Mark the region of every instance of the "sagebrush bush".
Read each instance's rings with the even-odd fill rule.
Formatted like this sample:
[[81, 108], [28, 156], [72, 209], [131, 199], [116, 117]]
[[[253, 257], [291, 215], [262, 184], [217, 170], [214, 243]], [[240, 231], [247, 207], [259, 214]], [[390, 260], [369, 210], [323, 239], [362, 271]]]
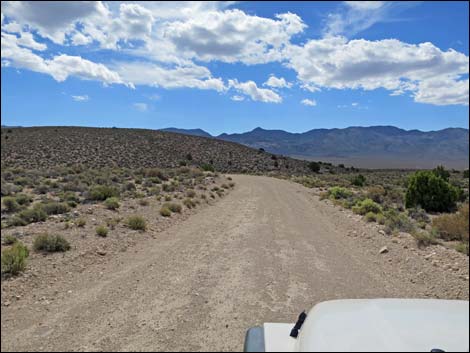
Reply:
[[214, 166], [210, 164], [206, 163], [201, 165], [201, 169], [204, 171], [214, 172], [215, 170]]
[[20, 205], [25, 206], [30, 204], [32, 200], [32, 197], [29, 195], [21, 193], [20, 193], [15, 196], [16, 202]]
[[419, 222], [425, 222], [425, 223], [429, 222], [429, 217], [425, 210], [424, 210], [419, 206], [417, 207], [408, 209], [407, 212], [409, 216], [410, 217], [415, 220]]
[[15, 212], [19, 210], [20, 208], [20, 206], [16, 200], [16, 199], [17, 198], [8, 196], [3, 198], [3, 204], [5, 208], [6, 212]]
[[35, 222], [39, 222], [44, 221], [47, 219], [47, 214], [44, 210], [42, 206], [43, 205], [35, 205], [34, 207], [22, 210], [18, 215], [19, 219], [23, 220], [27, 224]]
[[145, 231], [147, 226], [144, 218], [140, 216], [130, 216], [127, 220], [127, 222], [126, 222], [129, 228], [135, 230], [140, 230]]
[[86, 224], [86, 220], [84, 218], [80, 218], [78, 219], [77, 219], [75, 223], [77, 226], [78, 227], [84, 227]]
[[105, 226], [101, 225], [96, 228], [96, 234], [101, 237], [106, 237], [108, 234], [108, 228]]
[[182, 206], [180, 204], [174, 203], [166, 203], [162, 206], [165, 207], [166, 207], [172, 211], [172, 212], [177, 213], [181, 213], [182, 209]]
[[438, 244], [438, 242], [434, 234], [424, 231], [413, 231], [411, 234], [415, 239], [417, 243], [418, 247], [422, 247], [431, 245]]
[[11, 235], [6, 235], [3, 240], [3, 244], [6, 245], [12, 245], [19, 241], [18, 240], [17, 238]]
[[372, 212], [367, 212], [364, 216], [365, 220], [368, 222], [373, 222], [377, 221], [377, 214]]
[[469, 238], [469, 205], [465, 204], [459, 208], [458, 212], [454, 214], [445, 214], [437, 217], [433, 219], [432, 224], [437, 231], [439, 237], [445, 240], [457, 240], [465, 242], [468, 242]]
[[328, 191], [329, 196], [333, 198], [334, 199], [344, 199], [352, 196], [353, 194], [351, 190], [341, 187], [336, 186], [331, 188]]
[[195, 200], [194, 202], [191, 198], [186, 198], [183, 202], [183, 203], [186, 207], [191, 209], [192, 208], [196, 206]]
[[63, 202], [48, 201], [41, 204], [41, 206], [44, 211], [47, 215], [53, 215], [62, 214], [70, 211], [70, 208], [68, 204]]
[[160, 214], [164, 217], [170, 217], [172, 213], [170, 209], [167, 207], [161, 207], [160, 212]]
[[114, 197], [118, 197], [119, 196], [119, 192], [117, 188], [111, 186], [103, 185], [99, 185], [92, 187], [90, 191], [89, 192], [88, 199], [96, 201], [103, 201], [107, 199], [108, 198]]
[[320, 164], [317, 162], [311, 161], [313, 162], [309, 162], [308, 167], [310, 170], [311, 171], [315, 173], [319, 173], [321, 168]]
[[405, 214], [401, 213], [394, 209], [390, 209], [384, 213], [385, 219], [385, 224], [387, 232], [390, 233], [396, 230], [406, 232], [411, 232], [414, 228], [412, 223], [409, 219]]
[[361, 201], [360, 201], [352, 208], [353, 212], [363, 215], [364, 215], [370, 212], [375, 214], [383, 212], [382, 211], [382, 207], [371, 199], [365, 199]]
[[71, 247], [69, 242], [61, 235], [51, 235], [47, 233], [37, 236], [34, 240], [33, 245], [33, 249], [38, 252], [40, 251], [49, 253], [54, 252], [64, 252], [70, 250]]
[[119, 208], [120, 206], [119, 199], [116, 197], [108, 197], [104, 202], [105, 207], [110, 210], [115, 210]]
[[380, 185], [378, 186], [373, 186], [368, 188], [367, 193], [367, 197], [373, 200], [374, 202], [381, 203], [384, 201], [384, 197], [386, 193], [385, 189], [381, 186]]
[[427, 211], [444, 212], [450, 211], [454, 208], [459, 196], [459, 193], [457, 188], [447, 182], [442, 178], [431, 171], [418, 171], [411, 176], [408, 181], [408, 185], [405, 198], [405, 204], [407, 208], [410, 208], [420, 206]]
[[6, 249], [2, 251], [1, 256], [1, 270], [2, 274], [16, 275], [26, 269], [26, 260], [29, 255], [29, 251], [27, 247], [22, 243], [18, 242], [13, 245], [10, 249]]

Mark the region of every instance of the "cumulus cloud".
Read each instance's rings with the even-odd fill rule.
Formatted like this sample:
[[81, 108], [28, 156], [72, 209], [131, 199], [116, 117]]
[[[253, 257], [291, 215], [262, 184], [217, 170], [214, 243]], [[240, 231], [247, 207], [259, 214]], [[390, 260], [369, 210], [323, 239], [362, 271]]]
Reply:
[[[431, 84], [425, 82], [435, 82], [438, 77], [440, 82], [445, 82], [459, 92], [460, 99], [448, 100], [444, 101], [468, 101], [468, 89], [465, 90], [462, 84], [456, 84], [460, 76], [468, 74], [469, 57], [452, 49], [442, 51], [431, 43], [409, 44], [393, 39], [370, 41], [362, 39], [349, 41], [343, 37], [331, 37], [318, 40], [310, 40], [303, 46], [294, 46], [290, 48], [291, 56], [288, 66], [296, 71], [300, 80], [309, 87], [317, 89], [323, 88], [372, 90], [382, 88], [400, 94], [406, 91], [417, 92], [416, 97], [424, 97], [430, 94], [422, 91], [430, 88]], [[431, 102], [435, 99], [426, 100]]]
[[237, 91], [246, 95], [250, 97], [254, 101], [258, 101], [268, 103], [281, 103], [283, 98], [275, 92], [269, 89], [258, 88], [256, 83], [250, 80], [245, 82], [239, 82], [235, 79], [236, 80], [229, 80], [229, 87], [236, 89]]
[[318, 103], [314, 100], [310, 99], [303, 99], [301, 102], [301, 104], [308, 106], [316, 106], [317, 104]]
[[292, 87], [292, 83], [286, 81], [283, 77], [277, 78], [277, 77], [273, 75], [269, 77], [269, 78], [263, 85], [276, 88], [290, 88]]
[[61, 82], [66, 80], [69, 76], [73, 76], [87, 80], [95, 80], [103, 82], [105, 84], [124, 84], [124, 82], [117, 73], [108, 69], [105, 65], [93, 62], [82, 58], [78, 56], [71, 56], [63, 54], [55, 56], [51, 59], [45, 59], [26, 48], [20, 47], [18, 42], [20, 39], [13, 35], [2, 33], [1, 50], [2, 60], [8, 61], [12, 67], [26, 69], [51, 75], [57, 81]]
[[236, 101], [243, 101], [245, 98], [243, 96], [237, 95], [233, 95], [231, 98], [231, 100]]
[[219, 78], [213, 78], [209, 70], [205, 67], [196, 65], [168, 68], [153, 63], [143, 62], [124, 62], [116, 65], [115, 69], [126, 82], [130, 82], [135, 85], [145, 85], [170, 89], [175, 88], [188, 88], [209, 89], [221, 92], [226, 90], [223, 80]]
[[272, 61], [281, 60], [283, 47], [288, 44], [292, 36], [303, 31], [306, 26], [298, 15], [290, 13], [276, 15], [276, 19], [271, 19], [248, 15], [239, 9], [222, 11], [212, 11], [184, 21], [176, 21], [169, 24], [165, 29], [165, 37], [169, 39], [177, 51], [188, 57], [204, 61], [217, 60], [230, 63], [241, 62], [248, 64], [266, 63]]
[[134, 103], [133, 106], [135, 109], [141, 112], [145, 112], [148, 111], [148, 107], [149, 108], [147, 104], [146, 103], [138, 102], [139, 103]]
[[85, 102], [89, 100], [89, 96], [87, 95], [73, 95], [72, 98], [74, 101], [81, 102]]

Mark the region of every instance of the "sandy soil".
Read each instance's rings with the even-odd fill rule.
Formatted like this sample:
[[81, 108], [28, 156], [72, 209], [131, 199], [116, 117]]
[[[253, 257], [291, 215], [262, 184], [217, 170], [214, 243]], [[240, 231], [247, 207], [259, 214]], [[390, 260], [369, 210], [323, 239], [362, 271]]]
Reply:
[[[343, 298], [414, 297], [458, 298], [468, 299], [468, 256], [437, 246], [419, 250], [407, 234], [391, 237], [382, 235], [376, 225], [365, 223], [353, 214], [318, 199], [314, 192], [298, 184], [267, 177], [235, 176], [236, 188], [217, 203], [162, 231], [158, 231], [136, 243], [125, 252], [118, 252], [104, 262], [90, 263], [86, 271], [70, 275], [69, 281], [51, 281], [49, 285], [24, 294], [21, 298], [2, 308], [1, 351], [23, 350], [126, 351], [215, 351], [241, 350], [246, 329], [266, 321], [293, 322], [302, 310], [324, 300]], [[388, 252], [380, 254], [382, 246], [387, 246]]]

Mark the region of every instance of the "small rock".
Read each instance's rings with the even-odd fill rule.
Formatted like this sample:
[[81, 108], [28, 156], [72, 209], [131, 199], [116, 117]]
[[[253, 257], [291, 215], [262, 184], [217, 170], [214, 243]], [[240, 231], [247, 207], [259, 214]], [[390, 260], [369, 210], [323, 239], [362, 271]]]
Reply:
[[426, 255], [423, 257], [427, 260], [429, 260], [433, 255], [433, 253]]
[[393, 240], [392, 238], [392, 243], [398, 243], [399, 242], [398, 239], [394, 238]]
[[379, 233], [385, 236], [386, 234], [384, 230], [379, 230]]
[[6, 307], [8, 307], [11, 303], [8, 301], [6, 301], [2, 304]]
[[105, 250], [101, 250], [101, 249], [97, 251], [97, 254], [101, 256], [105, 256], [107, 253]]
[[379, 254], [387, 253], [388, 252], [388, 248], [386, 246], [382, 247], [379, 251]]

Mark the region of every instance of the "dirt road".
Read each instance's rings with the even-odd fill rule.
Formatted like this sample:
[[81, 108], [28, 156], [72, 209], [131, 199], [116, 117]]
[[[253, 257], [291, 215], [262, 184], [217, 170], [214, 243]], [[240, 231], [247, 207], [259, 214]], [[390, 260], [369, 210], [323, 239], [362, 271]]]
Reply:
[[[310, 194], [300, 185], [268, 177], [234, 176], [237, 186], [225, 199], [150, 239], [136, 245], [131, 251], [121, 253], [95, 271], [86, 272], [72, 284], [74, 288], [47, 305], [26, 297], [16, 305], [2, 309], [1, 350], [129, 350], [212, 351], [242, 350], [246, 328], [266, 321], [293, 322], [300, 311], [324, 300], [342, 298], [425, 296], [425, 287], [400, 279], [376, 248], [366, 251], [355, 243], [359, 240], [344, 236], [350, 228], [349, 220], [341, 221], [336, 213], [328, 212], [324, 204]], [[54, 283], [49, 290], [61, 292], [60, 283]]]

